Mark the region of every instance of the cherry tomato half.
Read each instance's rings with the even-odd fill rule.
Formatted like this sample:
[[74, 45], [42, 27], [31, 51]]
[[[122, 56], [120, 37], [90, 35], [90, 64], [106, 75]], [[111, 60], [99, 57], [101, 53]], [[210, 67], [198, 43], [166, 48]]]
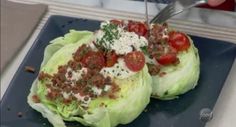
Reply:
[[158, 63], [162, 64], [163, 65], [168, 65], [173, 64], [178, 60], [177, 55], [173, 53], [168, 53], [170, 54], [165, 54], [161, 55], [158, 59], [156, 59]]
[[102, 69], [105, 65], [105, 60], [103, 54], [101, 52], [97, 52], [91, 51], [87, 53], [83, 58], [81, 62], [82, 64], [82, 66], [87, 67], [91, 69]]
[[131, 52], [125, 55], [124, 60], [126, 65], [130, 70], [135, 72], [139, 71], [144, 67], [145, 63], [145, 58], [143, 53], [139, 51], [134, 51], [132, 52]]
[[188, 38], [184, 33], [174, 31], [170, 31], [172, 32], [169, 32], [169, 44], [176, 49], [178, 50], [176, 51], [182, 51], [187, 50], [190, 46], [190, 42]]
[[128, 26], [128, 31], [130, 32], [134, 32], [140, 36], [146, 36], [148, 30], [147, 26], [143, 23], [139, 22], [129, 21]]
[[116, 62], [117, 64], [117, 61], [118, 57], [116, 53], [112, 51], [113, 52], [108, 52], [106, 55], [106, 66], [108, 67], [112, 67]]

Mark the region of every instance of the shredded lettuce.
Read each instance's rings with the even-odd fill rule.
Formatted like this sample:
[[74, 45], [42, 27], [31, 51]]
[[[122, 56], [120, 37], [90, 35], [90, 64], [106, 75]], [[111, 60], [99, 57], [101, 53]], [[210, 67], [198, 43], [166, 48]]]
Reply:
[[[118, 99], [111, 99], [104, 97], [100, 97], [90, 102], [89, 106], [87, 111], [82, 108], [73, 102], [68, 105], [62, 103], [58, 100], [52, 101], [46, 99], [47, 89], [45, 83], [36, 79], [32, 85], [30, 93], [28, 97], [28, 102], [31, 107], [42, 114], [55, 127], [66, 127], [64, 120], [65, 121], [76, 121], [86, 126], [103, 127], [113, 127], [119, 124], [125, 124], [129, 123], [135, 119], [144, 109], [149, 102], [152, 90], [151, 86], [152, 80], [151, 76], [148, 74], [148, 70], [146, 65], [143, 70], [132, 76], [126, 79], [119, 80], [115, 79], [115, 82], [119, 85], [121, 89], [118, 94]], [[88, 31], [78, 31], [72, 30], [63, 37], [57, 38], [50, 42], [51, 44], [47, 46], [45, 50], [44, 57], [40, 70], [50, 74], [57, 72], [58, 66], [66, 64], [72, 57], [72, 53], [74, 53], [80, 45], [90, 42], [93, 38], [93, 33]], [[36, 94], [40, 97], [40, 103], [36, 103], [32, 100], [32, 96]], [[103, 103], [107, 105], [107, 107], [101, 107], [100, 104]]]

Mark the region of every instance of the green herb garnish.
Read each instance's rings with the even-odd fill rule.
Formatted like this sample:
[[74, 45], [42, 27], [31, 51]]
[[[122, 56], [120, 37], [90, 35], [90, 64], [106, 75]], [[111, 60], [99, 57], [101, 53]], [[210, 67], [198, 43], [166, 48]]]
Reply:
[[144, 54], [148, 54], [148, 47], [147, 46], [143, 46], [142, 48], [141, 46], [141, 49]]
[[[108, 25], [104, 25], [101, 29], [103, 32], [104, 30], [104, 36], [99, 40], [97, 40], [99, 46], [101, 46], [105, 49], [108, 50], [112, 49], [109, 47], [111, 46], [109, 45], [114, 43], [114, 39], [118, 39], [120, 36], [119, 37], [119, 32], [117, 28], [118, 28], [118, 26], [114, 24], [106, 24]], [[105, 43], [108, 42], [110, 43]]]

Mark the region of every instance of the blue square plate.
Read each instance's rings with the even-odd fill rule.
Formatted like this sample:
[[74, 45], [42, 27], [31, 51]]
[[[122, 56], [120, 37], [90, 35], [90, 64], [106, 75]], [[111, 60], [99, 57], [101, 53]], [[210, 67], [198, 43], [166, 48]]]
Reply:
[[[231, 43], [199, 37], [191, 36], [194, 42], [199, 51], [201, 62], [201, 70], [200, 79], [197, 87], [193, 90], [183, 95], [179, 99], [168, 101], [162, 101], [151, 99], [151, 101], [144, 112], [136, 119], [131, 123], [127, 125], [118, 125], [121, 127], [190, 127], [202, 127], [206, 124], [198, 119], [201, 109], [206, 108], [213, 109], [213, 108], [222, 88], [236, 56], [236, 45]], [[32, 83], [37, 76], [41, 62], [42, 62], [44, 50], [50, 40], [65, 34], [71, 29], [82, 30], [88, 30], [93, 31], [99, 29], [100, 22], [92, 20], [80, 19], [70, 17], [58, 16], [51, 16], [48, 21], [29, 51], [20, 66], [1, 101], [1, 127], [51, 127], [50, 123], [37, 112], [30, 108], [27, 102], [27, 96], [29, 93]], [[32, 66], [36, 68], [36, 73], [32, 74], [24, 71], [24, 66]], [[77, 123], [67, 123], [69, 127], [75, 127], [81, 124]], [[20, 111], [22, 113], [22, 117], [18, 117]]]

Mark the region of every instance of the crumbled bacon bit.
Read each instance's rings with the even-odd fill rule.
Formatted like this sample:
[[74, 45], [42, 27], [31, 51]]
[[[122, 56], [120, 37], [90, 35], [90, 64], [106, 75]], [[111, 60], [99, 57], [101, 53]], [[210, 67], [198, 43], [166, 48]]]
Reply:
[[112, 82], [111, 77], [106, 77], [104, 83], [107, 85], [111, 85]]
[[113, 94], [112, 93], [108, 95], [110, 99], [116, 99], [117, 97]]
[[56, 79], [57, 77], [60, 82], [65, 82], [66, 80], [65, 74], [61, 73], [58, 73]]
[[72, 71], [68, 71], [68, 78], [72, 78]]
[[178, 57], [174, 63], [172, 64], [177, 65], [181, 62], [180, 61], [179, 58]]
[[147, 67], [148, 65], [148, 70], [151, 75], [157, 75], [160, 71], [161, 66], [160, 65], [150, 64], [148, 62]]
[[79, 91], [78, 87], [72, 87], [72, 92], [75, 94], [79, 93], [80, 89]]
[[53, 77], [49, 74], [42, 71], [42, 72], [39, 73], [38, 78], [40, 80], [49, 79]]
[[119, 87], [116, 85], [112, 85], [112, 92], [114, 93], [120, 91], [120, 87]]
[[63, 103], [66, 104], [70, 104], [72, 101], [72, 99], [70, 98], [68, 99], [63, 99]]
[[165, 38], [163, 38], [163, 34], [167, 34], [165, 33], [165, 29], [167, 28], [167, 25], [154, 24], [151, 30], [150, 31], [149, 41], [153, 43], [162, 43], [163, 40], [165, 40]]
[[59, 66], [58, 69], [58, 73], [60, 73], [65, 74], [67, 71], [67, 66]]
[[44, 72], [40, 72], [38, 76], [38, 80], [43, 80], [45, 77]]
[[92, 76], [91, 80], [93, 84], [94, 85], [98, 87], [98, 88], [102, 88], [105, 84], [104, 85], [105, 81], [105, 80], [102, 74], [98, 73], [97, 75]]
[[165, 72], [160, 72], [159, 75], [161, 77], [165, 76], [167, 73]]
[[55, 100], [58, 96], [59, 98], [59, 92], [55, 91], [56, 90], [51, 90], [51, 91], [47, 93], [46, 97], [50, 100]]
[[81, 69], [80, 68], [80, 64], [75, 61], [71, 60], [68, 62], [68, 66], [73, 70]]
[[33, 102], [38, 103], [40, 103], [40, 100], [38, 96], [37, 95], [33, 95], [32, 98]]
[[82, 88], [83, 89], [82, 93], [85, 93], [83, 94], [88, 95], [90, 93], [91, 87], [90, 89], [87, 85], [86, 87]]
[[73, 56], [73, 57], [76, 62], [80, 62], [86, 53], [87, 53], [92, 49], [85, 44], [81, 45], [83, 46], [80, 46]]
[[32, 73], [35, 73], [35, 68], [30, 66], [25, 66], [25, 71]]
[[71, 91], [71, 86], [69, 85], [64, 85], [64, 86], [63, 90], [68, 93]]
[[86, 101], [90, 100], [88, 99], [90, 98], [86, 96], [84, 99]]
[[51, 88], [51, 84], [47, 83], [45, 86], [48, 88]]

